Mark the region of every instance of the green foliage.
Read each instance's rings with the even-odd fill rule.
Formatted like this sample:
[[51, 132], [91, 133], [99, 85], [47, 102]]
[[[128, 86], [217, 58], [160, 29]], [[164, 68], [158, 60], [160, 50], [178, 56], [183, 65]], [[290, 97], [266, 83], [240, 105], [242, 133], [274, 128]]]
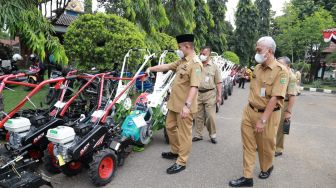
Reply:
[[257, 24], [258, 15], [258, 11], [255, 6], [252, 2], [251, 0], [239, 0], [236, 13], [236, 28], [235, 32], [236, 40], [236, 47], [235, 51], [240, 58], [240, 63], [243, 65], [247, 65], [251, 63], [252, 57], [254, 57], [254, 49], [257, 38], [258, 22]]
[[225, 51], [223, 55], [225, 59], [229, 60], [234, 63], [238, 65], [240, 64], [240, 60], [239, 58], [234, 52], [230, 51]]
[[256, 0], [255, 3], [256, 6], [258, 10], [259, 16], [258, 22], [259, 30], [259, 36], [268, 36], [270, 32], [270, 28], [271, 12], [271, 5], [270, 0]]
[[107, 13], [113, 13], [125, 18], [132, 22], [137, 24], [137, 25], [151, 35], [157, 31], [161, 31], [168, 26], [169, 22], [168, 18], [165, 11], [163, 4], [161, 0], [144, 0], [140, 1], [120, 0], [97, 0], [104, 6]]
[[8, 33], [1, 30], [0, 31], [0, 39], [9, 39], [10, 37]]
[[193, 0], [166, 0], [164, 5], [165, 7], [168, 18], [172, 23], [168, 25], [168, 26], [164, 31], [168, 34], [172, 36], [174, 36], [185, 33], [192, 33], [196, 26], [194, 18], [195, 5], [195, 1]]
[[165, 117], [161, 111], [161, 107], [160, 106], [156, 108], [154, 108], [152, 109], [153, 113], [152, 118], [154, 120], [152, 126], [152, 131], [155, 132], [165, 127]]
[[0, 23], [1, 27], [9, 30], [11, 36], [20, 36], [21, 40], [34, 52], [38, 54], [43, 61], [46, 55], [46, 51], [53, 52], [56, 62], [63, 64], [67, 64], [68, 62], [63, 46], [59, 42], [58, 38], [51, 36], [54, 34], [53, 27], [47, 19], [43, 17], [42, 13], [37, 9], [38, 3], [41, 3], [41, 1], [29, 0], [13, 0], [9, 1], [1, 1], [0, 6]]
[[326, 62], [328, 63], [332, 63], [336, 62], [336, 52], [334, 52], [330, 54], [326, 57]]
[[212, 47], [213, 51], [220, 53], [220, 54], [224, 52], [227, 48], [227, 35], [232, 36], [234, 35], [230, 35], [230, 30], [231, 32], [233, 31], [233, 27], [231, 28], [227, 27], [227, 22], [225, 21], [226, 7], [227, 0], [208, 0], [207, 2], [214, 21], [214, 26], [208, 28], [208, 35], [207, 39], [208, 45]]
[[194, 32], [196, 39], [195, 43], [197, 48], [199, 48], [202, 46], [206, 45], [208, 37], [208, 31], [209, 31], [208, 27], [211, 28], [215, 27], [214, 26], [214, 22], [212, 16], [212, 15], [210, 12], [208, 4], [203, 0], [195, 0], [195, 6], [194, 17], [196, 25]]
[[84, 3], [84, 9], [85, 13], [92, 13], [92, 0], [85, 0]]
[[313, 88], [322, 88], [322, 84], [321, 80], [315, 80], [312, 84]]
[[[178, 45], [175, 38], [163, 33], [156, 32], [155, 34], [151, 35], [147, 35], [146, 39], [146, 43], [152, 52], [155, 52], [157, 56], [157, 58], [156, 60], [158, 61], [159, 56], [163, 50], [176, 50], [178, 47]], [[177, 60], [178, 58], [175, 54], [169, 53], [168, 53], [165, 60], [166, 60], [167, 63], [169, 63]], [[154, 66], [154, 64], [151, 65]]]
[[[134, 24], [125, 19], [113, 14], [108, 14], [99, 13], [95, 15], [87, 14], [81, 16], [74, 22], [70, 26], [65, 36], [65, 45], [68, 56], [79, 65], [79, 68], [90, 68], [94, 66], [99, 69], [107, 69], [118, 68], [114, 65], [120, 65], [123, 61], [123, 57], [130, 48], [146, 48], [145, 41], [145, 34], [138, 29]], [[132, 66], [135, 67], [144, 60], [140, 57], [137, 59], [130, 60], [133, 62]]]
[[299, 71], [303, 73], [308, 73], [310, 69], [311, 65], [306, 63], [302, 61], [300, 62], [292, 63], [291, 65], [294, 69]]

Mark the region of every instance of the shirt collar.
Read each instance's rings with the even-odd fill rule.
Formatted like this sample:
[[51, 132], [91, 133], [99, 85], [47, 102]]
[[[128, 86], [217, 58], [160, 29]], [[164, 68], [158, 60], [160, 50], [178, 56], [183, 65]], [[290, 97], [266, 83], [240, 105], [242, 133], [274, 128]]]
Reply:
[[272, 70], [277, 66], [277, 62], [275, 59], [271, 61], [269, 65], [265, 66], [267, 67], [262, 66], [260, 66], [264, 69], [268, 67]]

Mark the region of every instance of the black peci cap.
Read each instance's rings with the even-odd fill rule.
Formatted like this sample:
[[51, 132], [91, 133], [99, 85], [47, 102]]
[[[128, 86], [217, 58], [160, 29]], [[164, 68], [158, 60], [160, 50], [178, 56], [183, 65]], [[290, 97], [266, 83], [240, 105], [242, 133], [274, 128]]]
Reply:
[[190, 42], [194, 42], [194, 35], [192, 34], [184, 34], [182, 35], [176, 36], [177, 43]]

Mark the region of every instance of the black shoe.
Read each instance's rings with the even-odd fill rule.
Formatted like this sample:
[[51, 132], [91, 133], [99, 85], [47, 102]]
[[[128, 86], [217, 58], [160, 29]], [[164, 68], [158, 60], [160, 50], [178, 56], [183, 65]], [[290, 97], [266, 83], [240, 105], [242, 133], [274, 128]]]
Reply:
[[273, 170], [273, 166], [272, 166], [266, 171], [268, 172], [263, 172], [261, 171], [259, 175], [260, 180], [261, 179], [265, 179], [269, 178], [269, 177], [271, 174]]
[[229, 186], [234, 187], [253, 187], [253, 180], [252, 178], [248, 178], [242, 177], [236, 180], [233, 180], [229, 182]]
[[204, 139], [202, 139], [202, 138], [194, 137], [192, 140], [192, 142], [196, 142]]
[[275, 152], [275, 157], [281, 156], [282, 154], [282, 152]]
[[173, 174], [178, 173], [184, 170], [185, 170], [186, 167], [178, 164], [176, 163], [174, 164], [170, 167], [168, 168], [166, 172], [169, 174]]
[[162, 152], [162, 157], [166, 159], [174, 159], [174, 160], [178, 158], [178, 154], [175, 154], [171, 152]]
[[212, 138], [210, 139], [211, 143], [216, 144], [217, 144], [217, 142], [216, 138]]

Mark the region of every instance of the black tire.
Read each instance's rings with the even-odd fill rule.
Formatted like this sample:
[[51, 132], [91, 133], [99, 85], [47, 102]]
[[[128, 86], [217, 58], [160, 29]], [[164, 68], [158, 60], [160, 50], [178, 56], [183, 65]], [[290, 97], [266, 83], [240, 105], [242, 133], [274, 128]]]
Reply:
[[167, 144], [171, 143], [169, 142], [169, 138], [165, 127], [164, 130], [164, 136], [166, 144]]
[[231, 83], [230, 86], [230, 90], [231, 94], [229, 95], [232, 95], [233, 91], [233, 83]]
[[224, 90], [221, 96], [222, 100], [221, 98], [221, 101], [220, 105], [223, 105], [224, 103], [224, 99], [225, 101], [224, 96]]
[[219, 111], [219, 107], [218, 103], [214, 104], [216, 105], [216, 113], [220, 112]]
[[78, 174], [82, 171], [83, 167], [83, 164], [81, 162], [77, 161], [73, 161], [71, 162], [70, 162], [63, 166], [61, 168], [62, 173], [69, 177], [74, 176]]
[[52, 156], [51, 157], [46, 149], [44, 152], [44, 154], [43, 159], [42, 157], [44, 169], [50, 173], [54, 174], [58, 174], [61, 173], [61, 170], [56, 163], [56, 159]]
[[231, 96], [232, 94], [232, 84], [230, 83], [228, 87], [228, 95]]
[[[27, 82], [32, 84], [36, 84], [37, 83], [32, 77], [28, 77], [28, 78]], [[30, 91], [34, 88], [30, 87], [24, 87], [24, 90], [26, 91]]]
[[49, 105], [50, 104], [54, 101], [55, 101], [56, 97], [56, 90], [53, 88], [49, 88], [48, 91], [47, 95], [45, 97], [45, 104]]
[[111, 182], [117, 169], [117, 158], [113, 150], [107, 149], [102, 149], [93, 155], [93, 157], [92, 161], [89, 165], [89, 177], [92, 183], [97, 186], [103, 186]]
[[227, 100], [228, 98], [228, 92], [226, 87], [224, 90], [224, 99]]

